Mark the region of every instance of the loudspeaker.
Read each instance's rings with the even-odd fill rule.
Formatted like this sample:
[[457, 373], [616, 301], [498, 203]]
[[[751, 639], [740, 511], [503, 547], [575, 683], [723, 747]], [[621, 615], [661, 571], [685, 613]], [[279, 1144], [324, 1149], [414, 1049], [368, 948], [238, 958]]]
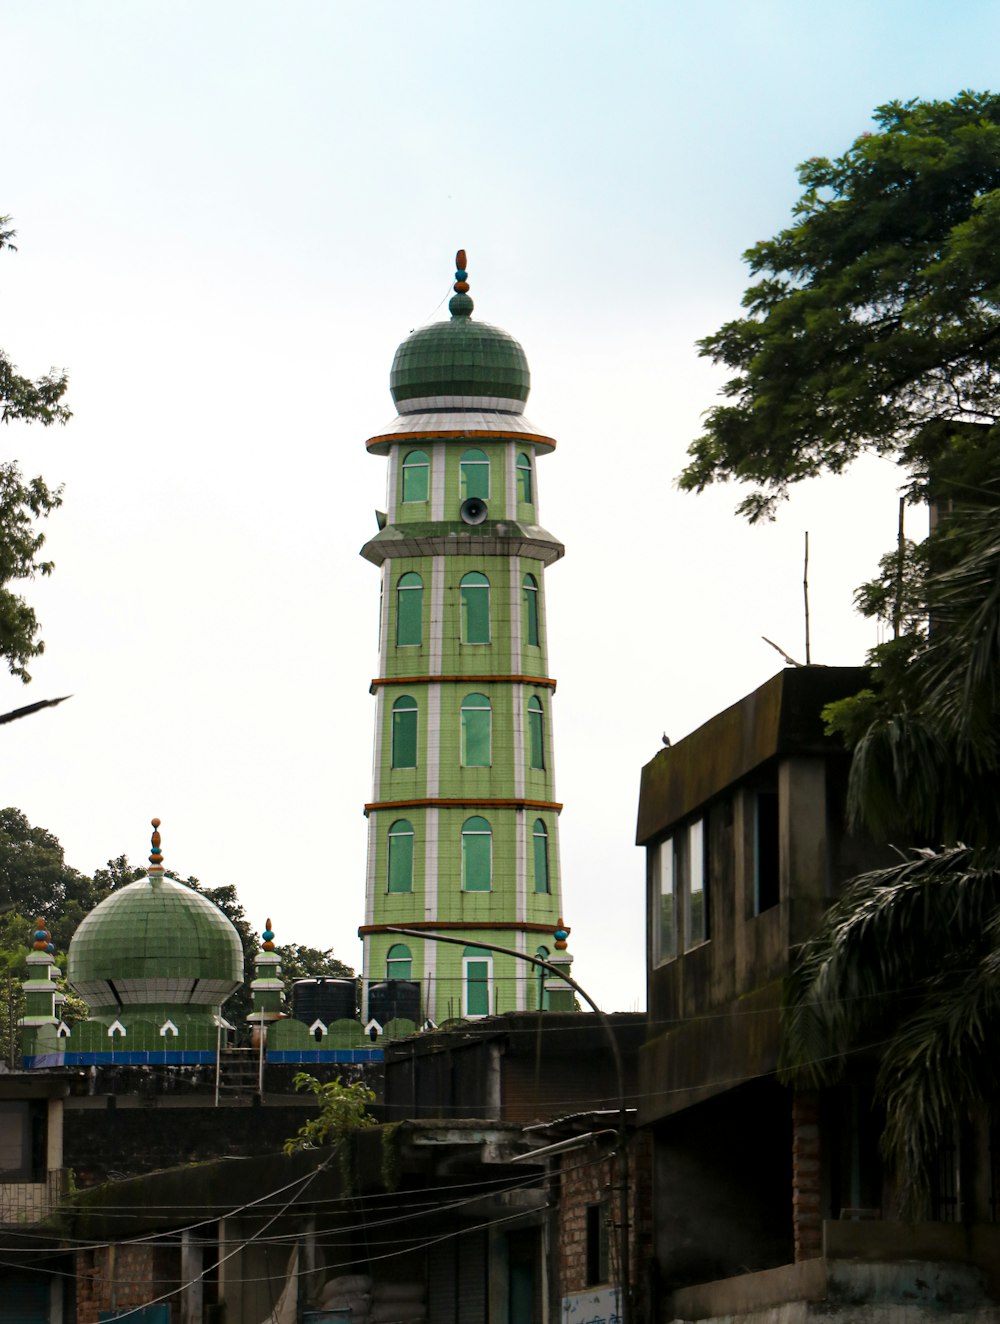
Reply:
[[460, 516], [463, 522], [472, 525], [479, 525], [487, 519], [488, 509], [485, 501], [477, 497], [468, 497], [462, 504], [460, 508]]

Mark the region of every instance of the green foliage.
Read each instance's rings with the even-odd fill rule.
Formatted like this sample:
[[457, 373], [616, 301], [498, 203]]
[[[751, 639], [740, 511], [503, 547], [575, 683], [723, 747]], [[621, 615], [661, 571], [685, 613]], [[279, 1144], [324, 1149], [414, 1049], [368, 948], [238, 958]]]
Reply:
[[[7, 585], [52, 572], [53, 562], [39, 559], [45, 536], [38, 531], [36, 523], [61, 505], [61, 489], [50, 489], [41, 477], [25, 479], [16, 463], [9, 461], [0, 464], [0, 657], [5, 658], [10, 673], [26, 683], [31, 679], [26, 664], [43, 652], [44, 644], [38, 637], [39, 625], [35, 612], [22, 597]], [[0, 349], [0, 422], [36, 422], [46, 426], [56, 422], [65, 423], [72, 416], [63, 399], [67, 386], [67, 375], [54, 369], [34, 381], [19, 374], [5, 352]], [[15, 250], [9, 216], [0, 216], [0, 249]]]
[[840, 473], [864, 450], [894, 457], [906, 469], [913, 499], [927, 492], [932, 468], [965, 422], [996, 425], [1000, 355], [1000, 95], [964, 92], [950, 101], [892, 102], [875, 110], [876, 133], [863, 133], [838, 159], [814, 158], [798, 167], [802, 191], [791, 226], [744, 254], [755, 280], [742, 299], [747, 314], [699, 342], [700, 353], [733, 372], [723, 390], [728, 402], [710, 410], [703, 435], [691, 445], [680, 487], [700, 491], [713, 482], [732, 480], [754, 486], [738, 507], [751, 521], [770, 517], [792, 483], [825, 472]]
[[284, 1151], [290, 1154], [299, 1150], [326, 1146], [341, 1147], [346, 1138], [357, 1130], [375, 1125], [377, 1121], [366, 1111], [375, 1098], [375, 1093], [361, 1082], [346, 1084], [339, 1077], [334, 1081], [322, 1083], [308, 1073], [299, 1071], [293, 1079], [295, 1090], [308, 1090], [316, 1097], [320, 1110], [318, 1116], [310, 1119], [284, 1145]]
[[982, 858], [966, 846], [939, 851], [918, 851], [898, 865], [857, 878], [831, 906], [817, 935], [802, 947], [787, 985], [781, 1070], [783, 1077], [814, 1088], [841, 1078], [848, 1055], [872, 1046], [880, 1050], [876, 1092], [886, 1112], [883, 1151], [897, 1171], [905, 1214], [919, 1218], [928, 1189], [929, 1166], [952, 1123], [971, 1118], [981, 1108], [1000, 1104], [1000, 1065], [994, 1048], [1000, 1031], [1000, 868], [994, 858]]

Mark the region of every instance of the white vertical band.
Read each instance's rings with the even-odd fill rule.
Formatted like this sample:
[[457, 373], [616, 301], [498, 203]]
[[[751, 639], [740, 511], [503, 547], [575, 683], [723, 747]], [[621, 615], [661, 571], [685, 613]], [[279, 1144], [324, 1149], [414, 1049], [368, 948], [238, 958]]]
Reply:
[[443, 442], [435, 442], [430, 448], [431, 476], [431, 507], [430, 516], [432, 521], [436, 522], [444, 520], [445, 484], [445, 475], [447, 443]]
[[388, 521], [389, 525], [395, 523], [397, 511], [397, 497], [399, 465], [401, 445], [391, 445], [389, 458], [386, 501]]
[[512, 684], [511, 691], [513, 709], [514, 769], [514, 798], [523, 798], [525, 794], [524, 710], [524, 687], [520, 684]]
[[376, 707], [372, 783], [372, 801], [378, 801], [381, 797], [381, 770], [383, 745], [384, 687], [378, 686], [376, 690]]
[[377, 891], [376, 862], [377, 828], [378, 812], [373, 810], [368, 814], [368, 844], [366, 890], [365, 924], [370, 925], [375, 922], [375, 907]]
[[518, 452], [515, 444], [507, 444], [505, 456], [505, 485], [506, 507], [504, 514], [508, 520], [517, 520], [517, 468]]
[[522, 608], [521, 599], [522, 593], [520, 560], [517, 556], [510, 556], [509, 561], [509, 573], [511, 658], [510, 663], [511, 674], [517, 675], [522, 673]]
[[388, 661], [390, 645], [389, 636], [389, 616], [390, 598], [392, 590], [392, 558], [388, 558], [384, 562], [382, 568], [381, 611], [379, 634], [380, 644], [379, 675], [385, 677], [388, 673]]
[[426, 691], [425, 734], [426, 765], [425, 784], [425, 796], [432, 798], [439, 796], [441, 728], [441, 684], [429, 684]]
[[444, 556], [435, 556], [432, 561], [429, 617], [427, 626], [429, 642], [429, 670], [431, 675], [440, 675], [442, 666], [443, 636], [445, 625], [444, 597], [445, 561]]
[[527, 812], [521, 811], [515, 814], [516, 854], [516, 920], [520, 923], [527, 922], [528, 906], [528, 837]]
[[563, 912], [561, 857], [559, 842], [559, 824], [558, 815], [553, 815], [552, 830], [549, 837], [550, 855], [550, 874], [554, 862], [556, 886], [553, 890], [557, 905], [557, 914], [561, 916]]
[[[438, 918], [439, 823], [439, 809], [427, 808], [425, 812], [425, 838], [424, 918], [432, 922]], [[422, 991], [425, 1002], [425, 1015], [437, 1022], [437, 944], [431, 941], [425, 941], [421, 943], [422, 953]]]
[[[527, 1009], [528, 1001], [527, 997], [528, 981], [534, 977], [535, 967], [526, 962], [516, 962], [517, 972], [515, 977], [516, 999], [516, 1010], [523, 1011]], [[523, 954], [527, 955], [527, 934], [522, 930], [517, 933], [515, 948]]]

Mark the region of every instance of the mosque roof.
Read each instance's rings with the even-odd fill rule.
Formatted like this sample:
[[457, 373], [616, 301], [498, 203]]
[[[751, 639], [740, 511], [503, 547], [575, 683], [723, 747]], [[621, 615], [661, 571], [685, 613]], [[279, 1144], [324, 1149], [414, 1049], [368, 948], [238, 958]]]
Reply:
[[69, 946], [67, 976], [76, 991], [94, 1008], [133, 1004], [164, 1006], [186, 1004], [218, 1006], [243, 982], [243, 952], [240, 937], [229, 919], [208, 898], [186, 885], [164, 877], [158, 831], [154, 831], [149, 876], [113, 893], [92, 910], [80, 924]]
[[464, 249], [456, 255], [455, 292], [449, 304], [451, 319], [421, 327], [404, 340], [397, 350], [390, 373], [390, 389], [400, 415], [443, 408], [501, 410], [520, 415], [530, 390], [530, 374], [526, 357], [520, 344], [504, 330], [473, 318], [474, 301], [469, 297]]

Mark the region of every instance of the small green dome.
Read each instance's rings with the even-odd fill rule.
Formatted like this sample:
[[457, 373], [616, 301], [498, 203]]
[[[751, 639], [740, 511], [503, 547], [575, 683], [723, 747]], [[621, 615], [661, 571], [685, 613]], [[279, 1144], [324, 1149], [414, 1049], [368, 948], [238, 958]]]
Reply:
[[397, 348], [390, 374], [390, 391], [400, 412], [412, 412], [416, 401], [423, 402], [427, 408], [447, 408], [451, 398], [458, 407], [513, 408], [526, 402], [530, 388], [530, 374], [523, 348], [505, 330], [472, 319], [473, 300], [460, 292], [450, 300], [451, 321], [433, 323], [414, 332]]
[[184, 884], [165, 878], [147, 878], [125, 887], [105, 899], [83, 919], [69, 945], [67, 978], [92, 1009], [124, 1005], [197, 1005], [217, 1007], [243, 982], [243, 952], [240, 937], [229, 919], [209, 899]]

